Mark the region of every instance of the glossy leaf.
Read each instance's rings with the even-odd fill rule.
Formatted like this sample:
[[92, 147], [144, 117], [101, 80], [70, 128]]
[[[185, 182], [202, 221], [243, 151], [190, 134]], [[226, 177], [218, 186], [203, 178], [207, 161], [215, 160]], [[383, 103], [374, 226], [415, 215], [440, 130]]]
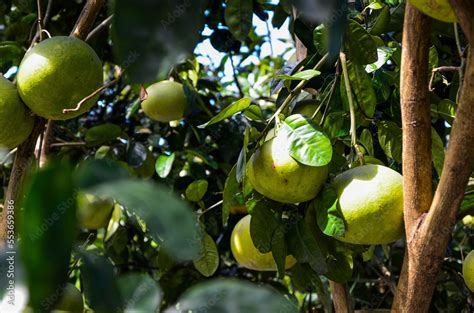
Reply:
[[100, 125], [90, 128], [85, 135], [85, 140], [88, 145], [100, 145], [113, 140], [117, 138], [122, 132], [120, 126], [109, 123]]
[[287, 247], [285, 239], [285, 226], [281, 224], [275, 229], [272, 237], [271, 246], [271, 252], [275, 262], [280, 277], [284, 277], [285, 271], [285, 267], [287, 252]]
[[171, 153], [170, 155], [162, 154], [157, 158], [155, 165], [155, 169], [158, 176], [162, 178], [166, 178], [169, 174], [172, 168], [175, 158], [175, 153]]
[[258, 205], [252, 212], [252, 217], [250, 221], [250, 232], [253, 243], [256, 248], [262, 253], [267, 253], [272, 251], [272, 245], [274, 232], [278, 228], [280, 224], [278, 220], [270, 209], [262, 204], [266, 203], [264, 199]]
[[179, 309], [173, 307], [167, 308], [166, 313], [190, 312], [227, 313], [239, 313], [243, 312], [262, 313], [274, 312], [299, 313], [297, 306], [295, 305], [273, 289], [260, 285], [256, 285], [246, 281], [231, 279], [217, 279], [211, 281], [205, 282], [192, 287], [183, 294], [178, 301]]
[[284, 131], [289, 140], [289, 147], [290, 155], [298, 161], [309, 166], [322, 166], [326, 165], [331, 161], [332, 155], [332, 147], [329, 138], [317, 128], [310, 119], [298, 114], [294, 114], [285, 119], [281, 131]]
[[323, 233], [329, 236], [334, 237], [340, 237], [344, 235], [345, 231], [345, 225], [342, 213], [338, 210], [338, 197], [336, 192], [333, 188], [329, 187], [323, 190], [313, 202], [316, 210], [317, 218], [317, 222], [319, 227]]
[[124, 313], [149, 312], [156, 312], [158, 309], [161, 302], [162, 292], [156, 282], [149, 275], [134, 273], [132, 274], [127, 274], [118, 278], [118, 286], [125, 303], [123, 310]]
[[445, 149], [444, 144], [442, 140], [437, 132], [434, 128], [431, 128], [431, 132], [432, 146], [431, 148], [432, 152], [433, 163], [437, 173], [440, 178], [442, 171], [444, 162], [445, 154]]
[[393, 122], [389, 121], [381, 121], [377, 123], [378, 133], [378, 139], [381, 146], [387, 156], [388, 157], [395, 160], [396, 162], [401, 163], [402, 159], [402, 130], [398, 125]]
[[309, 80], [320, 75], [321, 73], [320, 71], [312, 70], [305, 70], [303, 71], [295, 73], [297, 74], [289, 75], [279, 75], [276, 77], [277, 79], [292, 80]]
[[219, 253], [216, 244], [211, 236], [206, 233], [203, 237], [202, 249], [199, 254], [198, 257], [193, 260], [194, 267], [200, 272], [203, 276], [208, 277], [212, 276], [218, 268], [219, 264]]
[[237, 180], [236, 175], [236, 165], [234, 165], [228, 175], [225, 182], [223, 194], [222, 217], [222, 222], [224, 226], [227, 222], [231, 208], [236, 207], [234, 206], [243, 205], [238, 200], [236, 196], [240, 191], [240, 185]]
[[348, 62], [347, 65], [348, 69], [348, 73], [352, 90], [356, 97], [357, 102], [360, 108], [365, 115], [370, 118], [374, 116], [376, 103], [377, 103], [376, 96], [375, 92], [373, 88], [373, 82], [365, 71], [364, 67], [356, 63], [352, 62]]
[[186, 197], [189, 201], [195, 202], [199, 202], [204, 196], [207, 191], [208, 187], [208, 182], [205, 180], [198, 180], [193, 182], [186, 188], [186, 189], [185, 193]]
[[366, 150], [368, 154], [372, 156], [374, 155], [373, 140], [371, 132], [368, 129], [364, 129], [361, 133], [359, 140], [360, 142]]
[[353, 62], [364, 65], [373, 63], [377, 61], [377, 46], [375, 41], [370, 34], [366, 31], [362, 25], [353, 20], [349, 20], [348, 29], [345, 38], [346, 38], [345, 47], [348, 55], [348, 59]]
[[208, 122], [204, 124], [199, 126], [199, 128], [204, 128], [224, 120], [231, 117], [232, 116], [237, 113], [243, 111], [249, 107], [252, 101], [248, 98], [243, 98], [239, 100], [230, 105], [224, 109], [217, 115], [212, 118]]

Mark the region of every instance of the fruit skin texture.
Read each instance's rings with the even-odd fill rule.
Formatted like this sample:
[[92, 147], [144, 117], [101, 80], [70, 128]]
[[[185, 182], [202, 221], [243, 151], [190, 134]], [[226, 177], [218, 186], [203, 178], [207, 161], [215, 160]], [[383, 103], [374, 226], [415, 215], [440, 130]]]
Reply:
[[114, 206], [114, 200], [107, 198], [100, 198], [94, 195], [82, 192], [79, 192], [77, 196], [77, 214], [79, 225], [84, 228], [91, 229], [98, 229], [106, 227], [108, 225], [112, 210]]
[[15, 85], [1, 75], [0, 76], [0, 148], [7, 149], [13, 149], [25, 141], [32, 131], [34, 119], [30, 114], [18, 95]]
[[[245, 215], [236, 225], [231, 236], [231, 250], [234, 257], [239, 264], [239, 265], [248, 269], [259, 271], [276, 271], [277, 268], [273, 258], [272, 253], [262, 253], [255, 247], [251, 238], [250, 227], [251, 215]], [[296, 261], [292, 255], [286, 257], [285, 268], [288, 269], [295, 265]]]
[[354, 244], [372, 245], [389, 243], [397, 240], [401, 238], [404, 232], [403, 215], [403, 178], [399, 173], [385, 166], [370, 164], [351, 169], [337, 176], [333, 181], [331, 186], [336, 190], [338, 197], [338, 208], [342, 214], [345, 221], [346, 231], [343, 237], [336, 238], [342, 241]]
[[255, 154], [251, 158], [248, 163], [248, 175], [251, 183], [257, 191], [266, 197], [273, 200], [284, 203], [296, 203], [308, 201], [316, 197], [327, 178], [328, 170], [328, 166], [316, 167], [308, 166], [301, 163], [292, 158], [289, 153], [289, 143], [286, 135], [280, 132], [277, 136], [265, 142]]
[[82, 313], [84, 310], [84, 305], [82, 295], [80, 291], [73, 285], [68, 282], [64, 287], [62, 296], [58, 303], [56, 304], [55, 309], [51, 312], [56, 313], [63, 312], [78, 313]]
[[451, 23], [457, 20], [456, 16], [448, 0], [410, 0], [409, 2], [416, 8], [425, 14], [435, 19], [445, 22]]
[[146, 116], [154, 120], [161, 122], [167, 122], [182, 119], [187, 106], [187, 100], [184, 93], [183, 86], [179, 83], [172, 81], [162, 81], [149, 86], [146, 90], [148, 97], [141, 104], [143, 110]]
[[22, 99], [29, 108], [38, 115], [45, 118], [55, 120], [64, 120], [74, 118], [88, 111], [96, 102], [98, 95], [82, 104], [80, 110], [64, 114], [63, 109], [74, 109], [80, 101], [91, 94], [101, 86], [103, 79], [102, 64], [99, 58], [92, 48], [84, 42], [76, 38], [63, 36], [58, 36], [43, 41], [27, 52], [20, 65], [17, 77], [18, 90]]
[[464, 260], [463, 267], [463, 274], [464, 280], [469, 289], [473, 292], [474, 292], [474, 250], [468, 254]]

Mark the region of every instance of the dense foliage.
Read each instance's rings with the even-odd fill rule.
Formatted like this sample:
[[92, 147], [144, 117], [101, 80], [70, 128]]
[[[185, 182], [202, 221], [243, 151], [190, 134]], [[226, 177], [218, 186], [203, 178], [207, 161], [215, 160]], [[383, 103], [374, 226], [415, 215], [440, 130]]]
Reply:
[[[18, 205], [17, 224], [21, 262], [17, 261], [16, 270], [29, 291], [30, 305], [40, 311], [57, 301], [58, 286], [70, 281], [84, 293], [86, 307], [96, 312], [173, 310], [177, 302], [182, 310], [195, 308], [205, 312], [224, 312], [224, 308], [236, 308], [236, 312], [272, 312], [282, 308], [290, 312], [332, 312], [329, 280], [347, 284], [356, 309], [390, 309], [404, 254], [404, 238], [391, 244], [367, 246], [344, 243], [334, 238], [343, 236], [347, 226], [336, 208], [338, 204], [330, 184], [335, 176], [362, 163], [384, 165], [401, 173], [402, 154], [399, 80], [404, 3], [397, 0], [356, 1], [279, 1], [252, 0], [180, 1], [114, 0], [98, 14], [96, 26], [113, 13], [113, 26], [96, 31], [87, 41], [102, 60], [105, 82], [115, 82], [103, 91], [92, 110], [77, 118], [54, 122], [47, 166], [34, 165], [22, 194], [25, 198]], [[279, 135], [289, 136], [291, 157], [308, 166], [328, 166], [328, 177], [316, 199], [295, 204], [272, 201], [252, 189], [246, 168], [275, 126]], [[472, 224], [469, 217], [474, 207], [474, 189], [468, 187], [432, 301], [432, 312], [471, 312], [472, 296], [461, 276], [463, 256], [472, 248]], [[0, 2], [0, 72], [14, 82], [19, 64], [35, 36], [38, 8], [35, 0], [9, 0]], [[455, 111], [460, 79], [457, 71], [434, 74], [431, 88], [432, 140], [434, 185], [438, 182]], [[140, 106], [148, 86], [164, 79], [182, 83], [188, 106], [183, 120], [166, 123], [155, 121], [146, 116]], [[231, 233], [247, 210], [252, 216], [250, 231], [254, 243], [260, 252], [272, 252], [278, 270], [261, 272], [239, 267], [231, 252]], [[466, 43], [453, 25], [434, 20], [429, 60], [431, 69], [460, 64]], [[74, 215], [78, 190], [116, 201], [107, 228], [89, 229], [79, 226]], [[68, 36], [86, 1], [43, 1], [44, 27], [51, 36]], [[300, 61], [291, 53], [264, 55], [270, 46], [272, 31], [287, 26], [293, 39], [299, 39], [307, 49], [307, 56]], [[3, 151], [0, 171], [4, 189], [9, 183], [14, 153]], [[207, 62], [193, 49], [205, 43], [210, 44], [223, 61]], [[292, 254], [298, 263], [285, 272], [284, 265], [286, 256]], [[255, 24], [267, 24], [268, 34], [256, 33]], [[383, 233], [383, 223], [369, 227]], [[1, 289], [8, 284], [2, 270]], [[293, 16], [292, 4], [303, 13]]]

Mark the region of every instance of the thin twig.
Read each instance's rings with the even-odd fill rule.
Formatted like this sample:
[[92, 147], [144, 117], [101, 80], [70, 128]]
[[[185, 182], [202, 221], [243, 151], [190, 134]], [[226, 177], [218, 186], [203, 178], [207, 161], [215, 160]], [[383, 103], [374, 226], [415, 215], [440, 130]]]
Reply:
[[114, 15], [111, 15], [107, 18], [92, 30], [87, 36], [85, 41], [87, 42], [89, 41], [96, 35], [102, 31], [110, 26], [112, 22], [113, 16]]
[[86, 144], [86, 142], [62, 142], [60, 143], [56, 143], [50, 144], [50, 148], [58, 147], [71, 146], [85, 146]]
[[120, 79], [121, 75], [121, 73], [118, 77], [111, 81], [105, 84], [80, 101], [76, 106], [75, 108], [69, 109], [63, 109], [63, 114], [66, 114], [72, 112], [76, 112], [80, 110], [82, 105], [86, 102], [93, 98], [101, 92], [116, 83]]
[[231, 53], [229, 53], [230, 55], [229, 59], [231, 64], [233, 74], [233, 78], [237, 88], [239, 92], [240, 97], [243, 98], [244, 96], [244, 94], [241, 86], [238, 80], [237, 70], [234, 64], [233, 58], [233, 54]]
[[440, 72], [459, 72], [461, 67], [459, 66], [441, 66], [443, 67], [438, 67], [433, 69], [429, 83], [429, 91], [434, 91], [433, 85], [434, 81], [435, 75]]
[[347, 66], [346, 61], [346, 56], [342, 51], [340, 54], [340, 59], [343, 72], [343, 76], [345, 85], [346, 92], [349, 104], [350, 114], [350, 120], [351, 124], [350, 127], [351, 141], [353, 148], [354, 148], [360, 163], [364, 166], [364, 159], [363, 155], [360, 150], [360, 148], [357, 142], [356, 125], [356, 119], [355, 115], [354, 102], [352, 92], [350, 85]]
[[40, 41], [43, 39], [42, 34], [43, 25], [41, 24], [43, 23], [42, 16], [42, 11], [41, 7], [42, 5], [41, 0], [37, 0], [37, 9], [38, 13], [37, 22], [37, 32], [39, 33]]
[[[271, 124], [284, 109], [290, 104], [294, 97], [296, 97], [306, 85], [308, 81], [307, 80], [303, 80], [292, 90], [291, 90], [289, 94], [281, 105], [271, 117], [268, 122], [266, 126], [262, 132], [257, 140], [258, 143], [265, 135], [269, 128]], [[325, 54], [313, 68], [313, 70], [316, 70], [322, 67], [322, 66], [326, 61], [328, 57], [328, 54]]]

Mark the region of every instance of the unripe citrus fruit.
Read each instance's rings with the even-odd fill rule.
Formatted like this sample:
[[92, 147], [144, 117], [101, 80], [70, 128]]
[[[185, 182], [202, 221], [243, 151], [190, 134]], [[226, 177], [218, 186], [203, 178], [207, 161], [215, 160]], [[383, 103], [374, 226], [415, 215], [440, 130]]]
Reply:
[[313, 199], [317, 195], [327, 178], [328, 172], [327, 166], [317, 167], [308, 166], [301, 163], [292, 158], [289, 153], [289, 144], [287, 136], [280, 132], [278, 135], [264, 143], [252, 156], [247, 164], [248, 168], [248, 177], [255, 190], [266, 197], [273, 200], [285, 203], [295, 203], [304, 202]]
[[167, 122], [182, 119], [187, 106], [187, 100], [185, 96], [182, 84], [172, 81], [161, 81], [150, 86], [146, 89], [147, 97], [141, 104], [143, 110], [146, 116], [154, 120], [162, 122]]
[[[240, 266], [253, 270], [262, 271], [276, 271], [277, 268], [273, 258], [272, 253], [262, 253], [257, 249], [253, 243], [250, 232], [250, 227], [251, 215], [247, 215], [240, 220], [236, 225], [231, 236], [231, 250], [234, 257]], [[285, 268], [288, 269], [296, 264], [296, 260], [291, 256], [286, 256]]]
[[64, 36], [59, 36], [42, 41], [26, 53], [19, 67], [17, 78], [18, 90], [23, 101], [36, 114], [47, 119], [60, 120], [70, 119], [89, 111], [99, 97], [96, 96], [82, 104], [80, 110], [64, 114], [62, 110], [75, 108], [79, 102], [101, 87], [103, 79], [102, 64], [94, 50], [86, 43], [76, 38]]
[[73, 284], [67, 283], [64, 287], [62, 296], [58, 303], [56, 304], [55, 309], [51, 312], [56, 313], [62, 312], [77, 313], [83, 313], [84, 309], [83, 297], [81, 293]]
[[449, 23], [456, 22], [457, 18], [448, 0], [410, 0], [410, 3], [419, 10], [425, 14], [435, 19]]
[[463, 267], [463, 274], [464, 280], [468, 288], [473, 292], [474, 292], [474, 250], [468, 254], [464, 260]]
[[353, 168], [337, 176], [332, 183], [332, 187], [336, 190], [338, 197], [338, 205], [343, 217], [345, 221], [346, 231], [343, 237], [338, 238], [339, 240], [354, 244], [363, 244], [367, 245], [384, 244], [392, 242], [401, 238], [404, 230], [403, 221], [403, 180], [401, 175], [397, 172], [385, 166], [371, 164]]
[[15, 85], [1, 75], [0, 76], [0, 148], [7, 149], [13, 149], [25, 141], [32, 131], [34, 120], [23, 103], [18, 95]]
[[114, 204], [113, 200], [109, 198], [101, 198], [91, 194], [82, 192], [79, 192], [77, 196], [77, 213], [78, 221], [80, 226], [89, 229], [98, 229], [103, 228], [107, 226], [109, 221]]

